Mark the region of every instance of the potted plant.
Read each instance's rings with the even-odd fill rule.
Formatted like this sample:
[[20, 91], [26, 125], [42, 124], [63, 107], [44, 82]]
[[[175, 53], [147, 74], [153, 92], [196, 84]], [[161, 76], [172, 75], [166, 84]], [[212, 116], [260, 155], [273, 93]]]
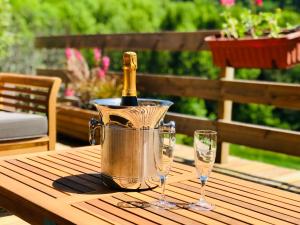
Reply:
[[105, 98], [120, 97], [122, 88], [118, 77], [114, 76], [108, 76], [106, 75], [109, 68], [110, 60], [108, 56], [101, 57], [101, 50], [96, 48], [94, 50], [94, 66], [90, 71], [86, 61], [82, 55], [79, 50], [67, 48], [65, 52], [67, 60], [67, 76], [70, 81], [70, 83], [65, 91], [65, 97], [74, 97], [78, 100], [76, 105], [82, 108], [90, 109], [93, 107], [88, 103], [92, 99], [101, 98]]
[[230, 11], [226, 11], [223, 15], [225, 20], [221, 33], [218, 35], [206, 37], [205, 41], [207, 41], [212, 52], [214, 64], [220, 67], [224, 67], [229, 66], [237, 68], [275, 68], [286, 69], [300, 63], [300, 31], [299, 27], [291, 29], [283, 29], [280, 27], [278, 22], [282, 13], [279, 9], [275, 13], [265, 12], [261, 12], [257, 14], [253, 13], [249, 10], [245, 11], [246, 12], [241, 13], [239, 18], [233, 17]]
[[71, 100], [71, 106], [69, 102], [57, 105], [57, 129], [59, 133], [85, 141], [88, 141], [89, 130], [88, 125], [90, 118], [98, 116], [98, 112], [95, 111], [93, 106], [89, 103], [90, 99], [120, 97], [122, 88], [120, 76], [108, 75], [108, 72], [110, 61], [109, 57], [105, 56], [102, 57], [100, 49], [95, 48], [93, 51], [93, 61], [91, 59], [92, 69], [89, 69], [87, 62], [79, 50], [68, 48], [65, 50], [66, 58], [66, 74], [69, 82], [64, 91], [65, 98]]

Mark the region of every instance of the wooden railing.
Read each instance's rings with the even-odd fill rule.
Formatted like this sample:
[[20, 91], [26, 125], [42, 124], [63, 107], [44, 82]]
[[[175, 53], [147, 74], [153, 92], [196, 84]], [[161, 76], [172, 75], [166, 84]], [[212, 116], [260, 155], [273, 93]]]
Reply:
[[[218, 101], [218, 118], [214, 121], [192, 116], [174, 113], [168, 113], [167, 119], [171, 119], [176, 121], [177, 132], [192, 136], [195, 129], [213, 129], [218, 131], [219, 135], [219, 149], [217, 157], [217, 162], [227, 162], [228, 150], [227, 142], [259, 148], [292, 155], [300, 156], [300, 132], [281, 129], [232, 121], [231, 118], [232, 102], [243, 103], [255, 103], [271, 105], [278, 107], [297, 110], [300, 110], [300, 85], [274, 82], [265, 82], [233, 79], [234, 75], [234, 68], [223, 68], [218, 80], [209, 80], [196, 77], [186, 76], [143, 74], [138, 74], [138, 86], [140, 91], [147, 93], [153, 93], [176, 96], [195, 97]], [[179, 51], [186, 50], [193, 51], [208, 50], [203, 38], [208, 35], [215, 34], [217, 31], [198, 31], [200, 32], [178, 33], [174, 32], [143, 34], [121, 34], [99, 35], [66, 36], [52, 37], [41, 37], [36, 39], [36, 48], [63, 48], [67, 46], [76, 48], [85, 47], [100, 47], [108, 49], [126, 50], [130, 49], [139, 50], [160, 50]], [[61, 76], [66, 80], [65, 71], [60, 69], [56, 70], [50, 69], [38, 69], [37, 74]]]

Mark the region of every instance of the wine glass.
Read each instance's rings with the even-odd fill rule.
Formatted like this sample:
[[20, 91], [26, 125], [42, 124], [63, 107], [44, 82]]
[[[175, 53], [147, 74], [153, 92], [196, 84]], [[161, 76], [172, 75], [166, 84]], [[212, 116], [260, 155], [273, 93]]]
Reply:
[[201, 196], [199, 200], [195, 203], [191, 204], [189, 207], [192, 209], [203, 211], [209, 211], [215, 208], [213, 204], [206, 201], [205, 196], [205, 189], [207, 181], [212, 170], [215, 159], [216, 154], [217, 136], [217, 132], [210, 130], [196, 130], [194, 133], [194, 150], [195, 166], [198, 178], [199, 178], [201, 186]]
[[167, 131], [160, 131], [160, 146], [154, 152], [155, 165], [158, 176], [159, 176], [161, 191], [160, 199], [152, 203], [152, 204], [155, 208], [164, 209], [168, 209], [175, 208], [176, 204], [169, 202], [166, 200], [165, 191], [165, 187], [167, 176], [170, 172], [173, 160], [174, 149], [176, 140], [175, 137], [175, 126], [174, 124], [174, 129], [172, 128]]

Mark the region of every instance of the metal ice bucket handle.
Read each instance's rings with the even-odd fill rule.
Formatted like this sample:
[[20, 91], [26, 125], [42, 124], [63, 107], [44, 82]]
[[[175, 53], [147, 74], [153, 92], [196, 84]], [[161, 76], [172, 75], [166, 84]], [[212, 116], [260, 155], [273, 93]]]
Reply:
[[171, 133], [175, 133], [175, 121], [170, 121], [166, 123], [165, 123], [162, 121], [159, 127], [160, 132]]
[[100, 145], [103, 144], [104, 138], [104, 126], [103, 122], [94, 118], [91, 118], [89, 122], [89, 141], [91, 145], [95, 145], [96, 144], [95, 133], [97, 128], [99, 128], [100, 132]]

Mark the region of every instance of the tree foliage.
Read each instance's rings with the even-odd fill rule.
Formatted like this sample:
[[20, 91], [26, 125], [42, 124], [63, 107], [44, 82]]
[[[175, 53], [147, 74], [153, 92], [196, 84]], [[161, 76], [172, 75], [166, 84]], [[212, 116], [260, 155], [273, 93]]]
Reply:
[[13, 35], [10, 28], [12, 20], [11, 7], [11, 6], [8, 0], [0, 0], [0, 45], [0, 58], [5, 57], [7, 53], [9, 44], [12, 44], [13, 40]]
[[[219, 0], [192, 0], [188, 1], [178, 0], [96, 0], [10, 0], [11, 8], [8, 0], [0, 0], [0, 54], [6, 54], [3, 49], [9, 39], [10, 33], [8, 27], [14, 27], [13, 31], [17, 39], [16, 43], [11, 47], [13, 54], [8, 54], [5, 61], [0, 62], [0, 69], [21, 72], [34, 72], [34, 65], [40, 64], [41, 56], [34, 54], [33, 39], [36, 36], [46, 35], [79, 34], [113, 33], [128, 32], [183, 31], [194, 31], [202, 29], [220, 29], [223, 21], [220, 15], [224, 12], [225, 8], [219, 4]], [[144, 72], [199, 76], [211, 79], [216, 79], [220, 69], [213, 66], [210, 52], [139, 52], [139, 71]], [[233, 119], [236, 120], [300, 130], [300, 116], [297, 112], [277, 109], [273, 107], [252, 105], [235, 105]], [[300, 66], [290, 70], [265, 70], [253, 69], [249, 70], [241, 69], [236, 71], [236, 79], [252, 79], [287, 82], [300, 83]], [[299, 23], [300, 19], [299, 9], [300, 5], [299, 0], [277, 1], [265, 0], [263, 7], [257, 10], [262, 11], [274, 11], [277, 7], [281, 7], [283, 11], [280, 23], [282, 25]], [[178, 103], [173, 110], [184, 113], [215, 118], [215, 105], [209, 102], [193, 98], [174, 98]], [[112, 69], [121, 70], [121, 53], [115, 51], [108, 53], [112, 59], [111, 64]], [[249, 0], [237, 0], [237, 5], [232, 8], [232, 13], [238, 15], [246, 8], [250, 7]], [[48, 58], [47, 62], [56, 62], [62, 65], [63, 61], [59, 58], [59, 54], [54, 54], [54, 59]]]

